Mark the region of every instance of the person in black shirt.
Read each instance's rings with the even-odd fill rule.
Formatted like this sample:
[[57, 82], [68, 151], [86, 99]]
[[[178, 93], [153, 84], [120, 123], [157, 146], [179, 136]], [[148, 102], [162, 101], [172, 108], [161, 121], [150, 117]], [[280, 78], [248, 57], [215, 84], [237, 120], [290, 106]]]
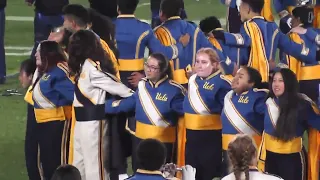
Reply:
[[6, 1], [8, 0], [0, 0], [0, 84], [4, 84], [5, 82], [6, 70], [5, 55], [4, 42], [5, 24], [5, 13]]
[[62, 11], [63, 7], [69, 4], [69, 0], [25, 0], [28, 5], [30, 6], [34, 5], [35, 7], [34, 29], [34, 47], [31, 54], [31, 58], [35, 60], [35, 54], [38, 44], [42, 41], [47, 39], [52, 29], [53, 29], [62, 25], [64, 20], [62, 15]]
[[90, 5], [90, 9], [91, 8], [95, 10], [103, 15], [104, 15], [112, 19], [113, 20], [118, 16], [117, 7], [117, 0], [89, 0]]

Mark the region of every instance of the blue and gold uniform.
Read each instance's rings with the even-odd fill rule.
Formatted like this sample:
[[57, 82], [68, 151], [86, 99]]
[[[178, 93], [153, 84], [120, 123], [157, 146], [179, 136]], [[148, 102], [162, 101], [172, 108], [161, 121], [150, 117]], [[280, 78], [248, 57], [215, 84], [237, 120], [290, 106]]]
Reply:
[[222, 158], [222, 136], [221, 132], [222, 126], [220, 116], [223, 107], [225, 95], [231, 90], [231, 80], [229, 76], [223, 76], [219, 70], [211, 75], [204, 79], [194, 75], [190, 77], [188, 86], [188, 96], [185, 97], [184, 104], [186, 135], [187, 142], [186, 143], [186, 163], [197, 169], [196, 179], [212, 179], [215, 177], [220, 177], [221, 171], [220, 173]]
[[276, 12], [279, 14], [284, 11], [286, 10], [290, 13], [292, 13], [292, 11], [297, 5], [297, 1], [291, 0], [273, 0], [273, 4]]
[[226, 152], [228, 148], [229, 143], [234, 139], [237, 134], [246, 134], [252, 136], [258, 147], [261, 142], [261, 137], [263, 130], [263, 121], [265, 106], [265, 99], [267, 95], [268, 90], [264, 89], [259, 89], [253, 88], [241, 94], [237, 94], [232, 90], [227, 93], [224, 99], [224, 108], [221, 115], [222, 127], [222, 146], [224, 158], [225, 172], [227, 176], [228, 161], [227, 163], [228, 156]]
[[[106, 113], [113, 114], [121, 112], [126, 112], [135, 111], [136, 127], [134, 134], [136, 138], [135, 147], [142, 139], [153, 138], [165, 143], [167, 150], [167, 162], [174, 162], [174, 145], [176, 141], [177, 125], [179, 117], [183, 115], [183, 103], [185, 90], [182, 86], [171, 80], [165, 77], [155, 84], [145, 78], [144, 78], [139, 82], [137, 91], [131, 96], [125, 99], [116, 101], [108, 100], [106, 103]], [[133, 165], [139, 166], [134, 156], [133, 161]], [[134, 167], [136, 170], [138, 167]]]
[[127, 179], [130, 180], [167, 180], [167, 179], [163, 177], [162, 173], [159, 171], [150, 171], [139, 169], [132, 175], [132, 176]]
[[119, 15], [115, 22], [116, 30], [116, 35], [115, 35], [119, 52], [119, 65], [120, 75], [123, 83], [130, 88], [135, 89], [128, 82], [127, 78], [131, 76], [131, 73], [136, 72], [143, 73], [144, 65], [144, 54], [147, 47], [152, 52], [157, 52], [162, 53], [169, 59], [174, 59], [178, 57], [178, 54], [183, 52], [183, 47], [181, 43], [173, 44], [167, 47], [161, 44], [154, 34], [149, 24], [136, 19], [134, 15]]
[[[247, 65], [256, 69], [259, 70], [262, 76], [262, 82], [268, 82], [269, 78], [269, 61], [274, 60], [276, 52], [276, 48], [279, 48], [285, 52], [296, 57], [303, 59], [315, 59], [315, 52], [312, 52], [307, 48], [303, 45], [292, 42], [289, 38], [279, 31], [277, 25], [273, 22], [266, 22], [262, 16], [256, 16], [251, 19], [245, 22], [241, 29], [239, 34], [224, 33], [224, 37], [227, 45], [235, 45], [247, 47], [251, 47], [251, 49], [248, 57], [248, 61]], [[307, 31], [308, 34], [313, 32]]]
[[[264, 117], [264, 132], [259, 154], [259, 166], [260, 170], [264, 170], [267, 172], [278, 175], [284, 179], [300, 180], [305, 178], [306, 170], [307, 165], [305, 163], [304, 150], [302, 142], [302, 137], [306, 129], [310, 127], [320, 130], [320, 116], [318, 115], [319, 111], [313, 102], [305, 94], [301, 94], [305, 102], [298, 108], [297, 116], [296, 137], [286, 142], [279, 140], [274, 137], [275, 128], [280, 114], [279, 104], [279, 100], [271, 97], [267, 99]], [[308, 150], [309, 158], [309, 174], [308, 172], [309, 179], [316, 180], [319, 172], [319, 165], [317, 161], [318, 157], [318, 152], [314, 152], [315, 149], [310, 149], [310, 147], [316, 146], [319, 147], [314, 139], [309, 138], [309, 152]]]
[[206, 47], [214, 48], [217, 52], [221, 61], [226, 59], [226, 57], [210, 43], [202, 31], [189, 22], [183, 20], [178, 16], [173, 16], [167, 20], [161, 25], [154, 30], [157, 37], [163, 45], [169, 46], [175, 44], [179, 41], [180, 36], [187, 33], [190, 35], [190, 39], [189, 43], [185, 48], [183, 54], [179, 54], [179, 57], [171, 61], [172, 69], [174, 70], [173, 75], [173, 79], [180, 84], [185, 85], [188, 83], [188, 79], [186, 76], [186, 69], [189, 65], [194, 66], [196, 53], [200, 49]]
[[[289, 69], [291, 69], [296, 75], [300, 85], [300, 92], [305, 94], [309, 97], [314, 101], [318, 101], [319, 92], [320, 74], [320, 65], [318, 60], [316, 59], [299, 60], [289, 55], [284, 55], [282, 60], [280, 61], [283, 63], [288, 65]], [[310, 41], [304, 34], [299, 34], [295, 32], [291, 32], [288, 34], [291, 40], [299, 44], [303, 44], [307, 47], [313, 52], [317, 51], [317, 46], [315, 42], [314, 41]], [[317, 31], [316, 28], [315, 31]]]
[[71, 107], [74, 96], [74, 84], [69, 78], [68, 68], [64, 63], [59, 63], [46, 73], [38, 76], [33, 86], [32, 97], [34, 104], [34, 110], [37, 123], [38, 123], [39, 137], [40, 156], [45, 178], [50, 179], [57, 167], [62, 164], [67, 163], [67, 154], [68, 144], [67, 139], [69, 127], [71, 120]]

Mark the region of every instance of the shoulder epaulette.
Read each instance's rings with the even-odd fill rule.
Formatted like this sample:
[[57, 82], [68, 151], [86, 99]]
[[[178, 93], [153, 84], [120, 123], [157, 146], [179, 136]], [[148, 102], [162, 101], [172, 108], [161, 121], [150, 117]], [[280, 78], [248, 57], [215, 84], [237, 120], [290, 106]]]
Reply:
[[101, 69], [100, 64], [99, 62], [94, 61], [90, 59], [88, 59], [91, 64], [99, 71], [103, 73], [113, 80], [117, 82], [121, 82], [119, 78], [118, 78], [114, 75], [111, 74], [107, 72], [105, 72]]
[[230, 84], [231, 84], [233, 77], [232, 75], [220, 75], [220, 78], [226, 81]]
[[65, 72], [66, 75], [70, 75], [68, 74], [70, 73], [68, 68], [67, 65], [66, 65], [62, 63], [58, 63], [57, 66], [58, 68]]
[[184, 95], [187, 91], [182, 85], [177, 82], [173, 80], [169, 80], [169, 83], [174, 86], [178, 87], [183, 93]]
[[269, 93], [269, 90], [267, 89], [265, 89], [253, 88], [253, 91], [256, 92], [264, 92]]

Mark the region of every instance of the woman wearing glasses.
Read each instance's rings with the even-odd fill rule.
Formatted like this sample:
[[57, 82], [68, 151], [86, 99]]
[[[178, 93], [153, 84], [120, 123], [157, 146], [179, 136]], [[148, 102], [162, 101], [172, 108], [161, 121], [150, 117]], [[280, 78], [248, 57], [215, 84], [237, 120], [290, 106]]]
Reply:
[[[174, 162], [174, 145], [176, 141], [176, 128], [179, 117], [183, 115], [183, 102], [185, 90], [183, 87], [172, 80], [172, 74], [169, 62], [163, 54], [155, 53], [150, 56], [144, 66], [146, 77], [139, 82], [137, 90], [132, 96], [125, 99], [113, 101], [111, 100], [106, 102], [106, 113], [114, 114], [115, 113], [135, 111], [136, 125], [135, 134], [134, 150], [135, 148], [141, 140], [151, 138], [156, 139], [164, 143], [167, 148], [166, 162]], [[133, 155], [133, 169], [144, 168], [142, 164], [137, 163], [137, 159]]]

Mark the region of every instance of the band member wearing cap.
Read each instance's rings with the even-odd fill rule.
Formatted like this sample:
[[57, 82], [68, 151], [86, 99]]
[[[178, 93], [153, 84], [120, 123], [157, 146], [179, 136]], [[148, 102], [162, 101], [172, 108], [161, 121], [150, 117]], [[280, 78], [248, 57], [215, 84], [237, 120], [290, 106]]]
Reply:
[[[308, 61], [299, 60], [289, 55], [284, 55], [282, 62], [287, 64], [288, 66], [296, 75], [300, 85], [300, 92], [305, 94], [309, 97], [314, 101], [318, 101], [319, 94], [320, 74], [319, 70], [320, 66], [318, 60], [319, 59], [308, 59]], [[290, 39], [297, 43], [301, 44], [305, 44], [311, 51], [317, 51], [317, 46], [315, 42], [308, 39], [305, 35], [298, 31], [296, 31], [297, 26], [304, 29], [312, 28], [312, 20], [313, 13], [313, 9], [306, 6], [295, 7], [292, 12], [293, 18], [292, 23], [293, 29], [289, 33]], [[314, 30], [320, 32], [320, 30]]]
[[224, 107], [221, 115], [222, 127], [222, 143], [224, 167], [224, 174], [227, 175], [228, 173], [227, 169], [230, 164], [228, 161], [227, 153], [226, 153], [229, 144], [234, 138], [238, 134], [246, 134], [252, 136], [258, 146], [260, 145], [263, 128], [263, 121], [261, 120], [264, 117], [265, 101], [268, 91], [268, 83], [262, 83], [262, 78], [259, 72], [255, 69], [247, 66], [242, 66], [238, 71], [232, 81], [232, 90], [228, 92], [224, 98]]
[[38, 124], [38, 133], [41, 162], [45, 179], [50, 179], [57, 167], [62, 164], [67, 163], [67, 157], [68, 143], [67, 141], [68, 135], [67, 131], [71, 121], [71, 107], [73, 99], [74, 89], [74, 84], [69, 78], [69, 73], [65, 55], [59, 44], [53, 41], [43, 41], [38, 47], [36, 54], [36, 62], [38, 69], [38, 73], [35, 81], [32, 86], [32, 94], [34, 105], [34, 109], [36, 120]]
[[[164, 143], [167, 149], [166, 158], [166, 162], [171, 162], [176, 163], [175, 152], [176, 147], [175, 145], [176, 141], [177, 125], [179, 117], [183, 115], [183, 104], [185, 89], [180, 85], [172, 80], [172, 71], [169, 62], [165, 56], [159, 53], [151, 54], [144, 66], [146, 77], [142, 79], [139, 83], [137, 91], [130, 97], [122, 100], [114, 101], [107, 101], [106, 106], [106, 113], [113, 113], [135, 111], [136, 127], [134, 145], [134, 150], [141, 140], [149, 138], [156, 139]], [[133, 170], [139, 169], [141, 165], [137, 160], [135, 150], [133, 153]]]
[[207, 180], [222, 176], [221, 175], [222, 149], [222, 136], [221, 132], [222, 126], [220, 116], [223, 107], [225, 95], [231, 90], [231, 78], [221, 74], [219, 67], [219, 57], [216, 52], [216, 51], [210, 48], [203, 48], [198, 51], [196, 56], [195, 69], [196, 73], [189, 78], [188, 89], [188, 95], [185, 96], [184, 105], [186, 133], [186, 163], [197, 169], [196, 178], [198, 180]]
[[264, 116], [264, 132], [260, 148], [259, 157], [259, 166], [260, 170], [264, 170], [269, 173], [277, 175], [284, 179], [297, 180], [301, 180], [306, 179], [307, 171], [307, 166], [305, 156], [305, 151], [302, 142], [302, 137], [307, 127], [316, 128], [309, 130], [309, 144], [308, 148], [309, 162], [309, 166], [308, 179], [314, 180], [318, 179], [319, 168], [318, 157], [319, 144], [317, 144], [317, 134], [320, 129], [320, 121], [319, 110], [313, 102], [306, 95], [298, 93], [298, 87], [299, 85], [295, 75], [290, 69], [283, 68], [276, 70], [273, 76], [269, 94], [266, 102], [266, 106]]
[[108, 123], [105, 117], [104, 107], [105, 107], [105, 99], [112, 95], [117, 95], [121, 97], [128, 97], [132, 95], [132, 90], [128, 88], [124, 85], [115, 77], [116, 73], [110, 58], [105, 52], [95, 34], [88, 30], [80, 30], [71, 36], [68, 51], [69, 57], [68, 64], [72, 74], [76, 76], [75, 95], [73, 103], [75, 110], [76, 122], [74, 132], [74, 155], [72, 164], [78, 168], [81, 174], [83, 180], [97, 179], [104, 179], [108, 178], [109, 169], [108, 165], [109, 161], [109, 153], [105, 150], [109, 150]]

